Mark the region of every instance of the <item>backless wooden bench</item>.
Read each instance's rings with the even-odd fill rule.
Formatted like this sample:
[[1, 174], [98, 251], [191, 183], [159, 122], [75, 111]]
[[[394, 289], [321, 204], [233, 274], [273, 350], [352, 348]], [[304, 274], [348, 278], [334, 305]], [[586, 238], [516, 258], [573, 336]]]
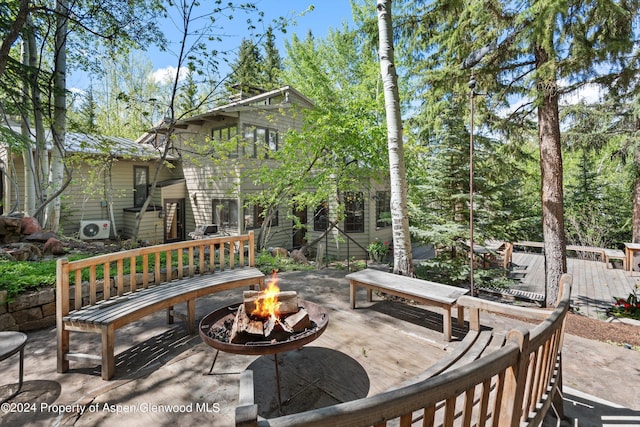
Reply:
[[[264, 287], [264, 274], [255, 267], [254, 236], [251, 231], [248, 235], [218, 237], [146, 247], [69, 262], [66, 258], [58, 260], [57, 269], [56, 311], [57, 331], [57, 372], [66, 372], [69, 368], [69, 361], [88, 361], [102, 364], [102, 379], [108, 380], [113, 377], [115, 370], [114, 348], [115, 330], [160, 310], [167, 309], [167, 323], [173, 323], [174, 316], [186, 321], [189, 333], [195, 333], [195, 299], [206, 295], [239, 287]], [[70, 331], [97, 333], [101, 334], [101, 355], [96, 355], [70, 352]], [[174, 306], [186, 302], [186, 315], [175, 311]], [[125, 266], [129, 271], [125, 276]]]
[[[402, 276], [378, 270], [368, 268], [357, 272], [348, 274], [344, 276], [350, 281], [350, 303], [353, 310], [356, 305], [356, 287], [364, 287], [367, 291], [367, 300], [372, 302], [372, 291], [377, 291], [407, 299], [414, 300], [425, 305], [439, 307], [443, 315], [443, 336], [445, 341], [450, 341], [452, 333], [451, 311], [459, 297], [470, 291], [466, 289], [442, 284], [419, 279]], [[464, 312], [459, 308], [458, 313], [458, 325], [462, 326], [464, 322]]]

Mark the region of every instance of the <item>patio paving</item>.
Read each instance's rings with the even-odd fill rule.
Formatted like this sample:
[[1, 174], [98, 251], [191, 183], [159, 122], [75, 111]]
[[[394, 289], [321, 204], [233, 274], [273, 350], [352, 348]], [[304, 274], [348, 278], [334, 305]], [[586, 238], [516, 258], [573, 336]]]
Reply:
[[[217, 358], [212, 374], [208, 375], [215, 352], [196, 335], [190, 337], [181, 323], [165, 325], [165, 314], [161, 312], [116, 331], [117, 368], [114, 381], [102, 381], [99, 367], [71, 363], [72, 370], [64, 374], [56, 374], [56, 355], [55, 328], [30, 333], [25, 352], [25, 382], [22, 392], [11, 402], [10, 411], [0, 410], [0, 425], [15, 426], [105, 426], [109, 425], [148, 426], [233, 425], [238, 393], [239, 373], [246, 369], [253, 369], [259, 415], [267, 417], [277, 416], [278, 409], [273, 356], [244, 356], [222, 353]], [[344, 269], [281, 273], [279, 287], [284, 290], [296, 290], [300, 297], [323, 305], [329, 313], [329, 325], [322, 336], [301, 350], [279, 355], [283, 404], [282, 413], [291, 413], [379, 393], [407, 380], [428, 367], [456, 346], [467, 330], [454, 327], [454, 342], [442, 342], [442, 319], [440, 315], [416, 306], [387, 301], [377, 301], [367, 307], [363, 290], [358, 293], [358, 310], [349, 309], [349, 289]], [[611, 420], [626, 418], [624, 425], [640, 424], [640, 397], [637, 382], [640, 372], [640, 352], [566, 335], [563, 355], [566, 408], [568, 415], [579, 417], [579, 425], [602, 425], [605, 414]], [[198, 319], [216, 309], [240, 300], [242, 291], [230, 291], [197, 300]], [[17, 382], [17, 358], [0, 362], [3, 382]], [[514, 320], [485, 316], [482, 321], [501, 331], [519, 324]], [[75, 351], [97, 352], [100, 337], [85, 333], [85, 338]], [[0, 398], [9, 394], [15, 384], [0, 385]]]

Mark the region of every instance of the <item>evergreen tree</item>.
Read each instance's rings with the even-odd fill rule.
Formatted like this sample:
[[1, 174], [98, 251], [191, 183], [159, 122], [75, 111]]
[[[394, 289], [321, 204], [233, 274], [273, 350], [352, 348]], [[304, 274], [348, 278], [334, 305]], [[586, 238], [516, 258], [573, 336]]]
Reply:
[[269, 27], [265, 35], [264, 50], [264, 59], [262, 63], [263, 68], [262, 72], [264, 84], [263, 83], [265, 89], [270, 89], [278, 87], [281, 84], [280, 75], [282, 71], [282, 61], [278, 50], [275, 43], [275, 36], [273, 32], [273, 28]]
[[[558, 100], [561, 94], [589, 82], [622, 81], [621, 75], [628, 77], [627, 68], [636, 69], [635, 41], [637, 37], [637, 18], [640, 2], [626, 0], [588, 3], [543, 1], [517, 3], [502, 1], [487, 3], [438, 1], [404, 0], [404, 22], [399, 26], [406, 38], [407, 55], [414, 77], [423, 81], [417, 87], [425, 91], [416, 91], [417, 99], [440, 100], [444, 93], [461, 92], [470, 72], [460, 72], [461, 63], [474, 68], [479, 87], [491, 94], [494, 112], [504, 112], [504, 106], [515, 103], [506, 121], [496, 115], [495, 121], [525, 129], [533, 123], [537, 127], [541, 164], [541, 181], [542, 229], [545, 243], [546, 305], [555, 305], [561, 273], [566, 271], [565, 239], [563, 209], [562, 162]], [[560, 87], [560, 81], [570, 81], [567, 88]], [[423, 102], [424, 108], [429, 109], [432, 102]], [[509, 135], [516, 131], [512, 127], [504, 133]]]
[[260, 88], [264, 83], [262, 72], [262, 55], [257, 45], [252, 39], [243, 39], [239, 48], [237, 57], [235, 62], [231, 64], [232, 73], [229, 78], [226, 84], [228, 92], [232, 93], [240, 91], [244, 92], [252, 88]]

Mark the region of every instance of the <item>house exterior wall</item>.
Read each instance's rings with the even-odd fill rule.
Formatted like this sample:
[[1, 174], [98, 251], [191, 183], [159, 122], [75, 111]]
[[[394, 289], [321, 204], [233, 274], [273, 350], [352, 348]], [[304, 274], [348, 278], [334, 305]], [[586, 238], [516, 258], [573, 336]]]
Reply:
[[[115, 224], [112, 224], [112, 237], [116, 232], [124, 237], [128, 236], [132, 227], [129, 221], [125, 222], [124, 218], [125, 214], [124, 209], [134, 207], [133, 194], [133, 166], [140, 166], [149, 167], [149, 178], [151, 180], [155, 164], [151, 161], [120, 159], [113, 164], [110, 184], [106, 173], [102, 172], [96, 173], [96, 167], [81, 162], [72, 167], [72, 181], [62, 194], [61, 221], [60, 220], [61, 233], [68, 236], [73, 235], [79, 231], [80, 220], [110, 220], [106, 194], [109, 184], [113, 190], [113, 210]], [[160, 174], [160, 180], [166, 180], [175, 178], [175, 171], [164, 167]], [[20, 197], [24, 194], [24, 174], [18, 173], [16, 178]], [[21, 157], [14, 157], [14, 164], [17, 171], [23, 170], [23, 161]], [[160, 205], [161, 196], [159, 190], [153, 203]], [[13, 203], [16, 197], [15, 192], [12, 188], [10, 198]], [[18, 210], [22, 210], [22, 206], [18, 206]]]
[[[257, 186], [249, 180], [240, 178], [247, 168], [264, 167], [269, 160], [260, 155], [255, 158], [243, 157], [242, 163], [225, 157], [222, 161], [213, 154], [209, 156], [183, 156], [180, 167], [185, 178], [188, 194], [186, 219], [189, 230], [194, 230], [198, 226], [215, 222], [212, 205], [214, 200], [232, 200], [237, 207], [237, 224], [225, 227], [218, 224], [220, 232], [234, 234], [247, 232], [249, 228], [245, 226], [244, 208], [249, 202], [251, 194], [270, 190], [262, 186]], [[301, 130], [304, 118], [304, 108], [293, 104], [278, 105], [280, 100], [273, 100], [263, 106], [242, 109], [231, 114], [200, 121], [190, 125], [178, 135], [176, 144], [182, 148], [198, 146], [202, 148], [210, 144], [212, 130], [236, 125], [238, 137], [242, 138], [245, 125], [278, 130], [278, 143], [283, 145], [285, 136], [288, 130]], [[391, 227], [376, 228], [374, 195], [377, 189], [388, 189], [388, 184], [372, 183], [366, 183], [363, 190], [364, 202], [364, 232], [348, 233], [353, 242], [334, 229], [327, 238], [326, 254], [332, 259], [345, 259], [351, 257], [363, 257], [370, 242], [377, 238], [383, 241], [391, 241]], [[278, 225], [270, 227], [265, 246], [293, 248], [293, 220], [290, 216], [289, 208], [281, 206], [278, 210]], [[323, 233], [314, 230], [313, 215], [316, 207], [308, 207], [306, 240], [311, 241]], [[338, 209], [334, 205], [330, 212], [335, 215]], [[292, 95], [288, 100], [297, 102]], [[344, 223], [340, 222], [340, 228], [344, 229]], [[309, 248], [312, 253], [318, 248]], [[257, 234], [260, 228], [254, 228]]]

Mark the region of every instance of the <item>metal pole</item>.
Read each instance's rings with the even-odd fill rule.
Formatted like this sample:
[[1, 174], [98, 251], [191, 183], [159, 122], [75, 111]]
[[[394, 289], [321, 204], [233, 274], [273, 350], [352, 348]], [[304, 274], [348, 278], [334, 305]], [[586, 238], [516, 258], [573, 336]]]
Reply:
[[474, 224], [473, 220], [474, 202], [473, 198], [474, 192], [474, 176], [473, 161], [474, 139], [474, 101], [476, 81], [472, 72], [468, 85], [471, 90], [470, 95], [470, 122], [469, 167], [469, 219], [470, 241], [470, 292], [472, 296], [475, 296], [474, 285]]

